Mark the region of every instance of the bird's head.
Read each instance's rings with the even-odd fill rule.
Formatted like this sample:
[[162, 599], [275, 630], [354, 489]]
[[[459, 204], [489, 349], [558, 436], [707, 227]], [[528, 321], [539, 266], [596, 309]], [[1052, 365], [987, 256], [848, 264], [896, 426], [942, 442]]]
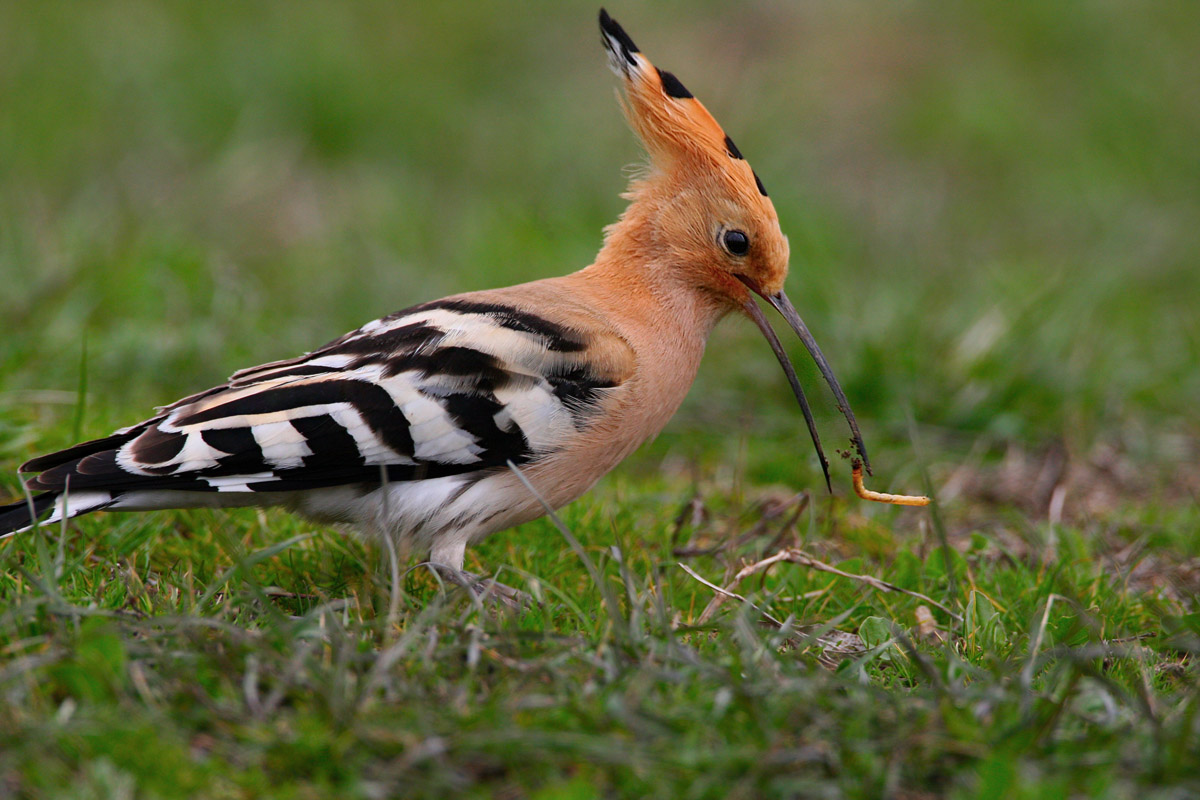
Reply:
[[763, 183], [724, 130], [675, 75], [654, 66], [617, 22], [601, 9], [600, 26], [611, 69], [622, 79], [627, 117], [649, 155], [648, 169], [632, 182], [627, 196], [632, 202], [618, 223], [608, 229], [609, 243], [619, 238], [621, 251], [635, 250], [640, 262], [675, 273], [690, 288], [699, 290], [717, 310], [739, 310], [753, 319], [770, 343], [802, 408], [828, 483], [828, 466], [807, 403], [790, 361], [755, 300], [756, 294], [776, 309], [803, 341], [833, 391], [850, 426], [857, 449], [869, 471], [869, 462], [850, 406], [826, 360], [783, 289], [789, 267], [789, 246]]

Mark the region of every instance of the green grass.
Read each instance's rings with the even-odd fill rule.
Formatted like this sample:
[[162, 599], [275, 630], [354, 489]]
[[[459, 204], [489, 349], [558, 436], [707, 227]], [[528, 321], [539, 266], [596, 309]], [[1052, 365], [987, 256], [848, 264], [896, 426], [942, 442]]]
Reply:
[[[786, 383], [752, 327], [734, 319], [717, 329], [696, 387], [668, 430], [562, 515], [600, 580], [548, 519], [495, 536], [469, 554], [467, 566], [533, 592], [544, 602], [521, 616], [478, 609], [418, 569], [393, 582], [387, 553], [277, 512], [104, 514], [0, 544], [0, 795], [32, 797], [1040, 797], [1171, 798], [1200, 793], [1200, 607], [1200, 314], [1200, 65], [1193, 52], [1200, 10], [1189, 2], [1136, 6], [1021, 1], [969, 4], [683, 4], [610, 8], [653, 60], [678, 74], [734, 136], [770, 190], [793, 248], [790, 293], [839, 374], [862, 422], [881, 490], [934, 492], [937, 513], [868, 506], [848, 497], [848, 468], [836, 463], [835, 498], [827, 498]], [[190, 4], [108, 0], [92, 4], [16, 2], [0, 9], [0, 489], [16, 494], [15, 466], [29, 456], [109, 431], [249, 364], [298, 354], [378, 315], [447, 293], [559, 274], [587, 264], [621, 207], [622, 167], [640, 157], [617, 109], [595, 30], [595, 7], [576, 4]], [[785, 625], [781, 631], [735, 599], [699, 625], [713, 593], [678, 564], [717, 584], [786, 543], [848, 573], [873, 576], [933, 599], [938, 636], [918, 631], [920, 599], [796, 564], [780, 564], [736, 589]], [[844, 424], [793, 347], [827, 441], [838, 444]], [[832, 668], [817, 635], [856, 632], [869, 647]]]

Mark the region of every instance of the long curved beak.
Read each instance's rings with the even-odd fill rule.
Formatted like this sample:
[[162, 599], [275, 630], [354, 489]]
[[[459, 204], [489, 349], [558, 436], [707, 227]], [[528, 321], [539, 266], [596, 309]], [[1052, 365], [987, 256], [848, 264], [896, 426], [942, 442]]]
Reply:
[[[835, 396], [838, 409], [846, 419], [851, 430], [853, 444], [868, 474], [872, 474], [870, 464], [857, 422], [849, 403], [832, 370], [812, 335], [783, 290], [772, 294], [764, 293], [751, 279], [738, 275], [739, 279], [780, 313], [803, 343]], [[790, 361], [780, 341], [754, 299], [750, 296], [743, 305], [746, 312], [757, 325], [770, 345], [786, 375], [793, 392], [800, 406], [823, 469], [827, 485], [831, 488], [828, 459], [824, 455], [809, 405]]]

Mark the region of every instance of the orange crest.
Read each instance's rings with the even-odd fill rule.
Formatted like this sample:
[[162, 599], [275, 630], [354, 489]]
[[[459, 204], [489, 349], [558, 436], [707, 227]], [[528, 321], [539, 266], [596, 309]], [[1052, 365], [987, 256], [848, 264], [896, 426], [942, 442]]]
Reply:
[[737, 183], [754, 187], [764, 199], [768, 193], [732, 140], [703, 105], [674, 74], [654, 66], [619, 24], [602, 9], [600, 15], [602, 38], [612, 70], [623, 78], [627, 102], [624, 106], [628, 119], [649, 152], [654, 168], [666, 172], [690, 168], [705, 171], [716, 170]]

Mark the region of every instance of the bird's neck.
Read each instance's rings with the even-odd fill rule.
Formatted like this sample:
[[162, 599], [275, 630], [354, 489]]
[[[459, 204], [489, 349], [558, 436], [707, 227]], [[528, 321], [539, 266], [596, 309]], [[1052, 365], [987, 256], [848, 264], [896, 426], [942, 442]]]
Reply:
[[682, 262], [670, 250], [659, 247], [645, 225], [635, 225], [627, 215], [609, 230], [604, 245], [591, 265], [569, 277], [585, 286], [601, 305], [611, 310], [616, 317], [634, 316], [651, 323], [652, 328], [663, 333], [697, 341], [702, 346], [717, 323], [731, 308], [697, 283], [694, 276], [695, 266]]
[[630, 381], [629, 409], [623, 412], [627, 416], [632, 446], [657, 434], [679, 407], [696, 376], [709, 334], [728, 310], [710, 294], [686, 281], [687, 265], [674, 264], [663, 253], [647, 253], [636, 237], [615, 236], [611, 230], [593, 265], [562, 279], [577, 295], [587, 296], [589, 306], [604, 316], [606, 324], [613, 326], [636, 354], [636, 374]]

